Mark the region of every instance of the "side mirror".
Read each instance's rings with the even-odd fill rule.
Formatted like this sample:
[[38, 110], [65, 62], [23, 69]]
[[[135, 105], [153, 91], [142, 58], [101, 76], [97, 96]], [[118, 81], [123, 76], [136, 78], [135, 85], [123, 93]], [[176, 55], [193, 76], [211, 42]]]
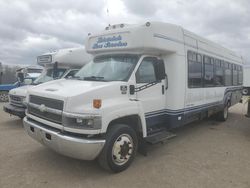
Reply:
[[27, 79], [24, 79], [24, 84], [27, 85], [31, 85], [33, 82], [33, 80], [29, 78], [25, 78]]
[[22, 83], [24, 82], [24, 74], [22, 73], [18, 73], [17, 78], [18, 76], [18, 81]]
[[55, 62], [53, 66], [53, 78], [58, 78], [58, 62]]
[[17, 82], [16, 81], [14, 85], [18, 87], [22, 86], [21, 85], [21, 83], [22, 82], [18, 81]]
[[157, 80], [160, 80], [158, 81], [165, 79], [166, 77], [165, 68], [164, 61], [162, 60], [158, 60], [157, 66], [157, 70], [156, 77], [157, 75]]
[[130, 85], [129, 88], [130, 95], [134, 95], [135, 93], [135, 86], [134, 85]]

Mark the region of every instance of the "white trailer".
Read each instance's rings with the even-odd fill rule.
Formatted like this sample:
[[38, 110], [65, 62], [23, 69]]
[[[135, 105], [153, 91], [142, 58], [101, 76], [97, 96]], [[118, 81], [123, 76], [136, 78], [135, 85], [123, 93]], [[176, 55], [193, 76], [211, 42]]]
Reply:
[[87, 63], [91, 60], [91, 55], [86, 53], [85, 48], [75, 48], [61, 49], [57, 51], [46, 53], [42, 55], [37, 57], [37, 64], [44, 67], [43, 71], [39, 77], [30, 85], [28, 85], [10, 90], [9, 95], [9, 103], [4, 106], [4, 111], [12, 115], [17, 116], [21, 118], [25, 117], [25, 110], [26, 108], [25, 103], [25, 99], [27, 94], [27, 90], [32, 87], [35, 87], [36, 85], [44, 83], [53, 80], [63, 78], [71, 77], [81, 68]]
[[244, 74], [243, 85], [243, 92], [242, 90], [243, 95], [248, 96], [250, 96], [250, 65], [245, 65], [243, 70]]
[[242, 59], [233, 52], [175, 25], [156, 22], [137, 25], [126, 25], [122, 24], [109, 26], [101, 34], [89, 35], [86, 45], [87, 51], [94, 55], [94, 59], [76, 74], [77, 79], [54, 81], [29, 90], [27, 116], [24, 120], [24, 128], [31, 137], [58, 152], [64, 155], [85, 160], [92, 160], [96, 158], [104, 168], [117, 172], [124, 170], [130, 165], [134, 158], [138, 148], [143, 149], [144, 142], [157, 143], [173, 136], [169, 131], [195, 120], [216, 114], [218, 119], [225, 121], [228, 116], [228, 108], [236, 103], [241, 99], [242, 81]]

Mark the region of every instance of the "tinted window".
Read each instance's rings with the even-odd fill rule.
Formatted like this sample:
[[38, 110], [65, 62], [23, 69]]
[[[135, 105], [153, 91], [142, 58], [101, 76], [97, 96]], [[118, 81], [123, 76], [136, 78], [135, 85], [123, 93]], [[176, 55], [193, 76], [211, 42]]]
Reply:
[[207, 56], [204, 56], [204, 86], [206, 87], [210, 87], [214, 86], [214, 72], [213, 63], [214, 65], [213, 59]]
[[194, 52], [190, 51], [189, 51], [187, 55], [188, 59], [188, 84], [189, 88], [210, 87], [219, 87], [237, 85], [242, 85], [243, 83], [243, 71], [242, 66], [227, 62], [223, 60], [217, 59], [213, 57], [204, 55], [203, 56]]
[[197, 54], [193, 52], [189, 51], [188, 54], [188, 84], [189, 88], [197, 88], [202, 87], [202, 59], [200, 54]]
[[233, 68], [233, 85], [238, 85], [238, 76], [237, 65], [234, 65]]
[[231, 86], [232, 84], [232, 74], [231, 65], [229, 63], [225, 63], [225, 76], [224, 74], [225, 84], [227, 86]]
[[136, 73], [136, 82], [139, 83], [148, 83], [153, 82], [157, 80], [156, 77], [156, 73], [155, 69], [157, 61], [157, 59], [155, 58], [151, 58], [148, 57], [144, 58], [142, 62]]
[[221, 61], [220, 60], [216, 60], [214, 66], [214, 82], [215, 86], [223, 86], [224, 84], [224, 70], [222, 66], [223, 65]]
[[240, 66], [238, 72], [238, 85], [242, 85], [243, 83], [243, 75], [242, 66]]

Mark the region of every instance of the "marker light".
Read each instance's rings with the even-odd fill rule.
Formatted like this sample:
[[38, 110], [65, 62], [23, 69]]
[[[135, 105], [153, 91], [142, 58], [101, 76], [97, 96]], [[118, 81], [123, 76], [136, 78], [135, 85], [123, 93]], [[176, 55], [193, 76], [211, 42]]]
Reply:
[[101, 108], [102, 102], [102, 100], [100, 99], [94, 99], [93, 102], [93, 107], [98, 109]]

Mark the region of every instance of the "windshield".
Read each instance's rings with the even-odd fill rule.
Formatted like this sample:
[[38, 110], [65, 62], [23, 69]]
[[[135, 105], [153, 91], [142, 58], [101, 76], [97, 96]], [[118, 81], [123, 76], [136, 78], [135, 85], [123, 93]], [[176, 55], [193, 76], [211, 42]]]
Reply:
[[33, 83], [35, 84], [39, 84], [50, 81], [52, 80], [61, 78], [63, 76], [67, 69], [57, 69], [57, 74], [55, 77], [54, 73], [54, 69], [52, 68], [48, 69], [45, 69], [41, 74]]
[[86, 65], [75, 74], [75, 78], [77, 78], [83, 80], [104, 81], [127, 81], [134, 68], [139, 59], [139, 55], [104, 55], [106, 56], [101, 56], [96, 58], [92, 61]]

